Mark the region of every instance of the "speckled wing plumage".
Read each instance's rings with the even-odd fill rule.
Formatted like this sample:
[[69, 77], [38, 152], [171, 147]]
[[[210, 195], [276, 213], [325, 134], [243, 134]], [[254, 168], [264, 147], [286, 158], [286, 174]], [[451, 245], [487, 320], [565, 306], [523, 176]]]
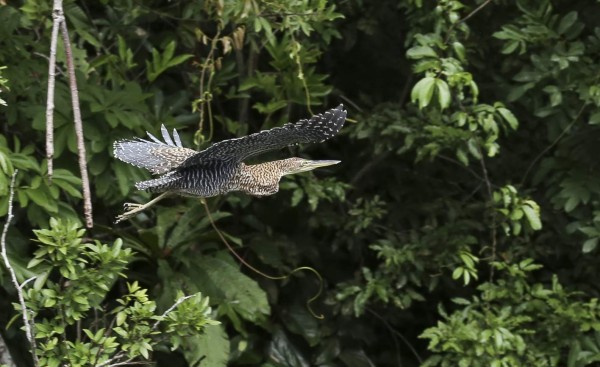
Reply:
[[178, 168], [182, 163], [192, 156], [198, 153], [197, 151], [183, 147], [179, 136], [175, 128], [173, 131], [173, 140], [164, 125], [162, 125], [161, 131], [164, 143], [151, 134], [147, 133], [151, 141], [143, 139], [117, 141], [114, 145], [114, 153], [115, 157], [125, 162], [135, 166], [147, 169], [154, 174], [162, 174]]
[[336, 135], [343, 126], [347, 113], [341, 103], [338, 107], [329, 110], [322, 114], [318, 114], [308, 119], [303, 119], [295, 123], [288, 123], [283, 126], [263, 131], [243, 137], [219, 142], [192, 156], [184, 162], [182, 166], [191, 166], [205, 159], [229, 159], [240, 162], [249, 157], [269, 151], [283, 148], [294, 144], [305, 143], [320, 143]]

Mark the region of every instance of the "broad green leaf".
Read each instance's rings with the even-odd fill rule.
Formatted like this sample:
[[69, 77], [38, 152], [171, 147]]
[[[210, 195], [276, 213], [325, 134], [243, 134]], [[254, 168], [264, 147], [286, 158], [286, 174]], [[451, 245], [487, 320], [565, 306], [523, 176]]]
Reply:
[[202, 334], [184, 338], [182, 342], [183, 354], [189, 366], [216, 367], [226, 367], [228, 363], [230, 348], [230, 343], [227, 334], [224, 330], [222, 325], [210, 325], [203, 330]]
[[251, 321], [255, 321], [261, 319], [270, 313], [270, 307], [264, 290], [252, 279], [241, 272], [238, 266], [230, 261], [218, 257], [204, 256], [193, 263], [193, 267], [185, 271], [190, 275], [190, 281], [196, 285], [198, 290], [200, 290], [209, 297], [212, 302], [222, 303], [223, 302], [230, 304], [233, 309], [243, 318]]
[[321, 340], [321, 334], [318, 320], [312, 315], [308, 311], [305, 305], [294, 304], [284, 316], [284, 322], [288, 330], [296, 334], [302, 335], [311, 347], [318, 345]]

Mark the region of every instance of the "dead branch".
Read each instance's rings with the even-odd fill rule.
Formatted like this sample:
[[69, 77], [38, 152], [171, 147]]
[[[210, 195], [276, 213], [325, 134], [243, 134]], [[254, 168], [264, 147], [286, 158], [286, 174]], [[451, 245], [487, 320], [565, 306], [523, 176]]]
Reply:
[[64, 22], [64, 16], [62, 13], [62, 0], [54, 0], [53, 11], [53, 26], [52, 31], [50, 53], [49, 57], [48, 86], [46, 112], [46, 153], [48, 168], [48, 179], [52, 181], [53, 171], [54, 145], [54, 120], [53, 122], [54, 106], [55, 79], [56, 73], [56, 54], [58, 34], [58, 30], [62, 22]]
[[35, 352], [36, 348], [36, 344], [33, 332], [33, 320], [29, 319], [28, 310], [25, 301], [22, 288], [18, 281], [15, 271], [10, 262], [7, 253], [6, 238], [9, 226], [13, 218], [13, 211], [14, 189], [16, 177], [18, 170], [15, 170], [12, 176], [10, 187], [8, 206], [8, 212], [0, 240], [1, 254], [8, 272], [9, 272], [12, 282], [16, 290], [21, 308], [22, 316], [27, 338], [30, 344], [33, 361], [35, 366], [39, 366], [39, 361]]
[[[75, 129], [77, 140], [79, 164], [81, 174], [84, 205], [84, 213], [86, 220], [86, 228], [92, 228], [93, 226], [91, 195], [87, 169], [86, 152], [84, 141], [82, 122], [76, 78], [72, 52], [67, 26], [65, 20], [60, 23], [62, 33], [67, 65], [71, 95]], [[61, 0], [55, 0], [55, 5], [59, 4], [58, 14], [63, 14]]]

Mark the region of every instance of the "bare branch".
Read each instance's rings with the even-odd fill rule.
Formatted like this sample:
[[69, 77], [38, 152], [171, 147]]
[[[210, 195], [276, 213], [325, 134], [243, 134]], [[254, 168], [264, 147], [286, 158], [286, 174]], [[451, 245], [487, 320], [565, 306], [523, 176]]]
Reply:
[[62, 0], [54, 0], [53, 11], [53, 24], [49, 59], [48, 86], [46, 112], [46, 154], [48, 166], [48, 179], [52, 181], [53, 171], [54, 145], [54, 123], [53, 119], [54, 107], [55, 78], [56, 74], [56, 54], [58, 35], [58, 30], [62, 22], [64, 22], [64, 16], [62, 12]]
[[[74, 120], [75, 130], [77, 141], [79, 160], [79, 165], [81, 174], [84, 205], [84, 213], [86, 220], [86, 228], [93, 228], [91, 196], [86, 159], [86, 151], [84, 141], [82, 122], [76, 78], [72, 52], [67, 26], [64, 20], [60, 25], [61, 27], [68, 71]], [[60, 3], [60, 13], [62, 16], [62, 1], [56, 0], [55, 4]]]
[[0, 240], [1, 254], [5, 264], [6, 268], [10, 275], [13, 284], [16, 290], [21, 308], [22, 316], [27, 338], [30, 343], [32, 356], [35, 366], [39, 366], [39, 361], [35, 352], [36, 348], [36, 344], [33, 332], [32, 320], [29, 319], [28, 310], [25, 301], [22, 289], [19, 283], [14, 269], [11, 265], [7, 253], [6, 238], [9, 226], [13, 218], [13, 205], [16, 176], [19, 170], [15, 170], [12, 176], [10, 187], [8, 206], [8, 212]]

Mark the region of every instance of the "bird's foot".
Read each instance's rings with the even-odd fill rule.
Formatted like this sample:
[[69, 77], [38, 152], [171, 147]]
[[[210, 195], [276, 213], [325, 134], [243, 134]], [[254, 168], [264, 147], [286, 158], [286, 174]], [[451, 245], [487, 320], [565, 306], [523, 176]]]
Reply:
[[124, 203], [123, 208], [124, 206], [124, 210], [129, 211], [137, 209], [143, 206], [144, 206], [144, 204], [132, 203]]
[[135, 215], [136, 214], [144, 210], [147, 206], [146, 204], [129, 203], [125, 203], [124, 208], [125, 212], [122, 214], [117, 216], [115, 220], [115, 224], [128, 219]]
[[170, 194], [170, 192], [165, 192], [148, 202], [144, 204], [132, 203], [125, 203], [124, 208], [125, 212], [122, 214], [116, 217], [115, 224], [130, 218], [136, 214], [152, 206], [162, 199]]

